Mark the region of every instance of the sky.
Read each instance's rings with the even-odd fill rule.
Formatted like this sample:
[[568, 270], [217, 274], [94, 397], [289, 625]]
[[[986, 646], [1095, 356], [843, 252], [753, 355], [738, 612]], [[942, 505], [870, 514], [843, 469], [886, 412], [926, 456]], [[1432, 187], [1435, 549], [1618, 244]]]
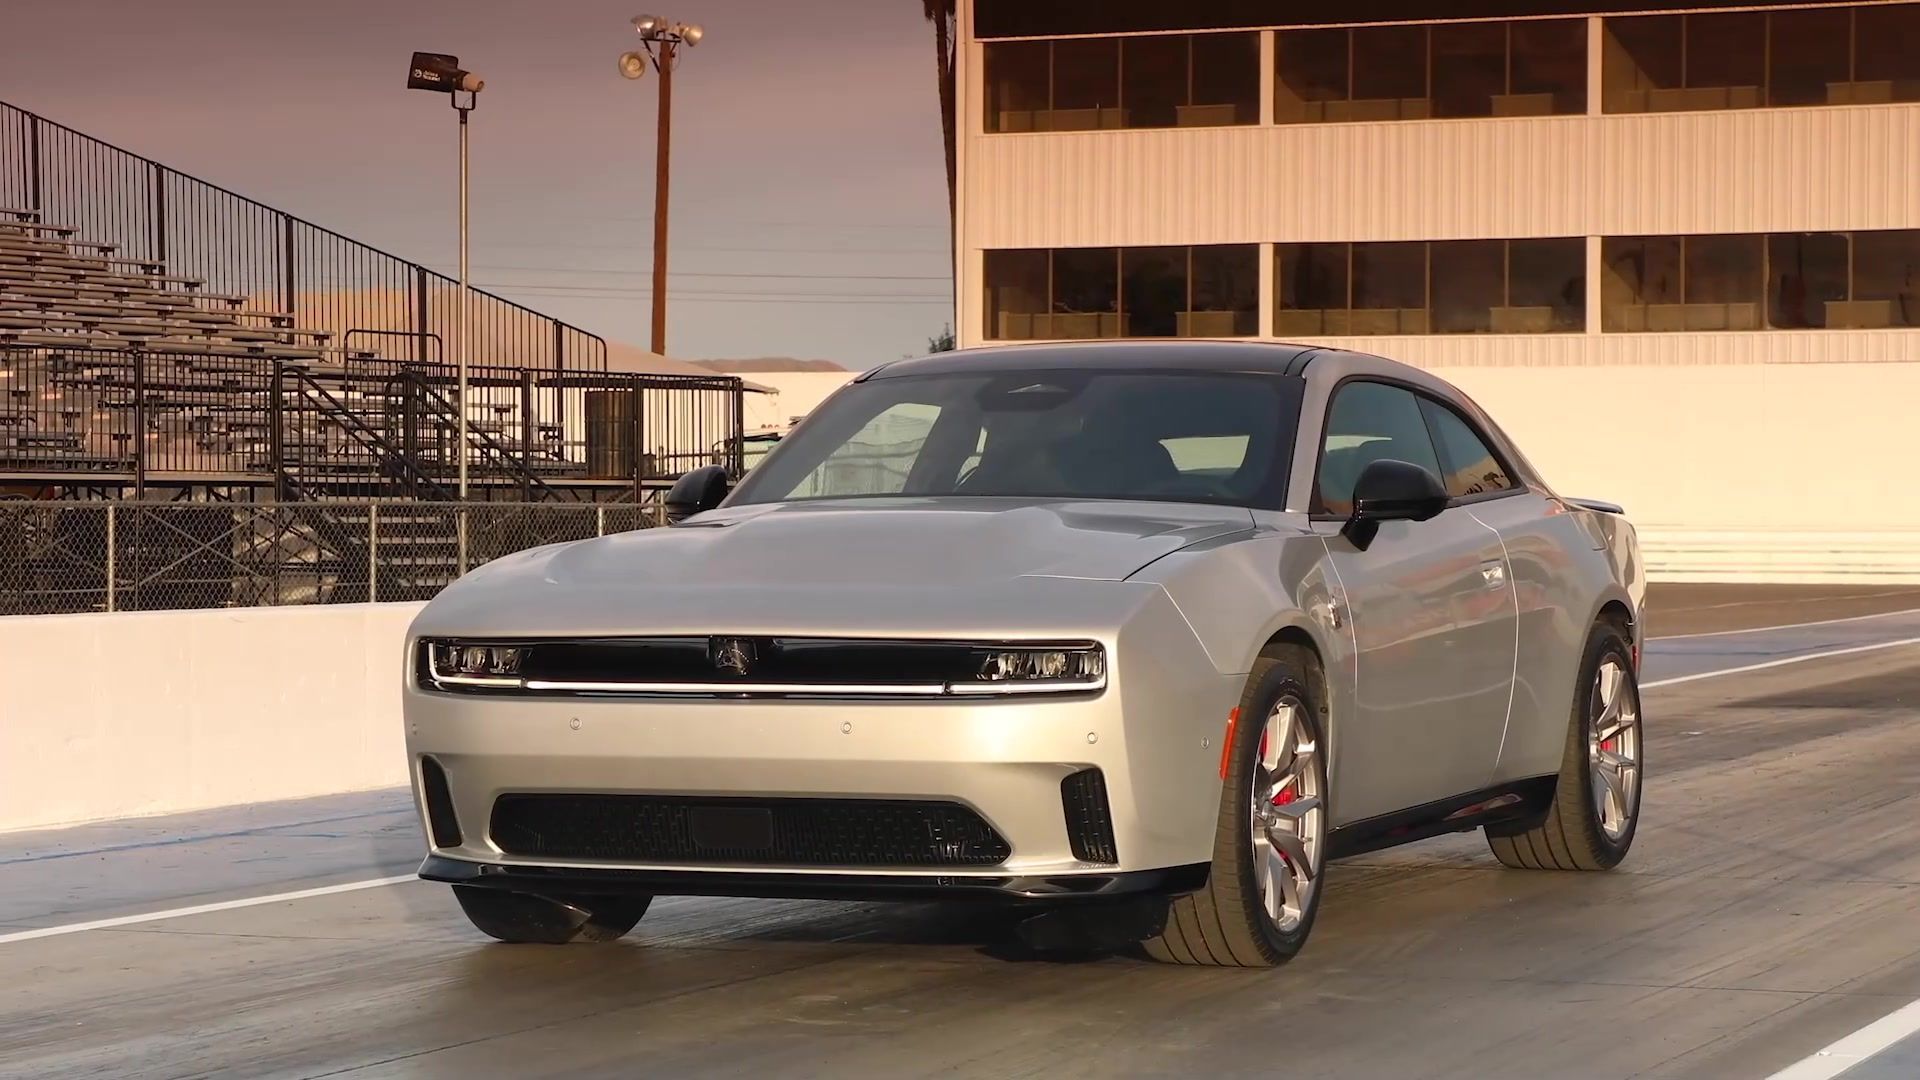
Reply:
[[614, 340], [648, 343], [657, 79], [622, 80], [615, 59], [638, 43], [629, 19], [644, 11], [704, 25], [706, 36], [674, 73], [668, 354], [685, 359], [785, 356], [832, 359], [855, 369], [921, 351], [951, 321], [951, 265], [931, 30], [914, 0], [660, 0], [672, 10], [598, 0], [3, 0], [9, 11], [0, 44], [0, 99], [389, 251], [452, 273], [457, 265], [457, 124], [445, 96], [405, 90], [405, 68], [413, 50], [452, 53], [487, 82], [472, 120], [471, 255], [475, 283]]

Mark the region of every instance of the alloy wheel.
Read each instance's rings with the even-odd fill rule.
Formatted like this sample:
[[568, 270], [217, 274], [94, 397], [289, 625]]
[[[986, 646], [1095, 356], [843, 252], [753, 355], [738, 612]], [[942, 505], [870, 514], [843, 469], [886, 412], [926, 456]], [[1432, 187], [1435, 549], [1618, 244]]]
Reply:
[[1628, 677], [1625, 664], [1617, 654], [1608, 653], [1600, 664], [1590, 695], [1589, 705], [1588, 758], [1597, 820], [1608, 839], [1617, 843], [1627, 832], [1637, 811], [1640, 775], [1641, 729], [1638, 695]]
[[1283, 934], [1299, 929], [1321, 878], [1326, 823], [1324, 765], [1314, 733], [1307, 723], [1307, 705], [1294, 695], [1282, 695], [1266, 716], [1253, 773], [1251, 796], [1251, 842], [1254, 879], [1267, 920]]

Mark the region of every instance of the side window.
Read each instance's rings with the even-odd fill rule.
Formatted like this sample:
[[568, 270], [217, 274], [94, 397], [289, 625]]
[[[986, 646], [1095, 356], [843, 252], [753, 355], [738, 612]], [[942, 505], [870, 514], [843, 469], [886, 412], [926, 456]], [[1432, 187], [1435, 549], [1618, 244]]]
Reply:
[[1418, 397], [1408, 390], [1380, 383], [1352, 382], [1337, 389], [1330, 412], [1318, 472], [1318, 500], [1321, 511], [1342, 516], [1351, 512], [1354, 487], [1362, 470], [1376, 460], [1393, 459], [1420, 465], [1440, 475], [1441, 470]]
[[902, 402], [879, 413], [783, 497], [793, 499], [897, 494], [902, 492], [941, 412], [939, 405]]
[[1514, 480], [1473, 427], [1450, 408], [1437, 402], [1426, 399], [1423, 403], [1445, 464], [1444, 481], [1450, 496], [1460, 498], [1511, 490], [1516, 486]]

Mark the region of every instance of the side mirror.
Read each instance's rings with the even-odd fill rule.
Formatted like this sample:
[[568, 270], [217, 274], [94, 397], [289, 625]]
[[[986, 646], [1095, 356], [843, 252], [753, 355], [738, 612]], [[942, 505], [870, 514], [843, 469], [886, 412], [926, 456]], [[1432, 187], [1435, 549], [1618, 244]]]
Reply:
[[668, 524], [677, 524], [692, 516], [717, 507], [729, 493], [730, 481], [724, 466], [710, 465], [690, 471], [679, 478], [669, 492], [665, 502]]
[[1439, 478], [1424, 467], [1399, 460], [1383, 459], [1367, 465], [1356, 481], [1352, 513], [1342, 531], [1362, 551], [1372, 544], [1381, 522], [1398, 520], [1425, 521], [1437, 516], [1448, 506], [1450, 498]]

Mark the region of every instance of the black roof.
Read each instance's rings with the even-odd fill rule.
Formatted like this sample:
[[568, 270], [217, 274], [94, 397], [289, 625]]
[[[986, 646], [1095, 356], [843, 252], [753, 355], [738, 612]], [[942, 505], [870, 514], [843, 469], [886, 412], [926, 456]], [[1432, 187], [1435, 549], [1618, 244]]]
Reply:
[[1317, 348], [1290, 344], [1188, 340], [1162, 340], [995, 346], [951, 351], [886, 364], [863, 375], [860, 380], [912, 376], [1009, 371], [1070, 370], [1182, 369], [1299, 375]]

